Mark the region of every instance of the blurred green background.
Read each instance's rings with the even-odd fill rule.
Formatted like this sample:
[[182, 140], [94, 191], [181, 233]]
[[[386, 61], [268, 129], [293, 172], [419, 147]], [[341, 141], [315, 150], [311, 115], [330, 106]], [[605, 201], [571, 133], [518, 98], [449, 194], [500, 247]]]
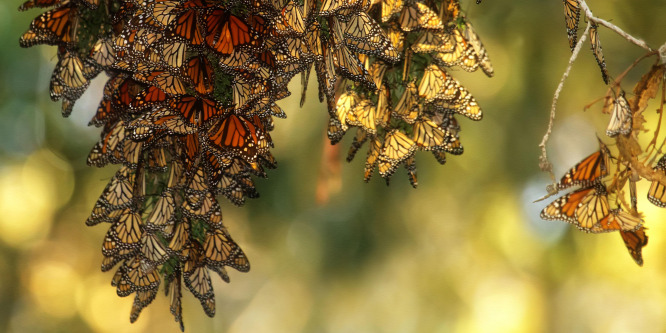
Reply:
[[[645, 267], [635, 266], [618, 233], [597, 235], [580, 233], [563, 222], [539, 220], [539, 211], [550, 201], [531, 203], [544, 194], [549, 177], [538, 170], [538, 145], [546, 128], [551, 99], [569, 58], [561, 1], [505, 2], [486, 0], [479, 7], [469, 0], [461, 4], [488, 49], [497, 76], [491, 78], [458, 70], [452, 72], [475, 95], [486, 115], [481, 123], [460, 118], [465, 153], [440, 166], [428, 153], [417, 154], [419, 189], [411, 189], [403, 168], [397, 171], [389, 188], [376, 174], [369, 184], [362, 183], [363, 158], [347, 164], [340, 155], [341, 179], [333, 182], [328, 203], [318, 204], [315, 199], [327, 118], [324, 106], [316, 102], [316, 80], [312, 79], [306, 107], [298, 109], [298, 92], [280, 103], [290, 117], [277, 121], [273, 136], [279, 168], [257, 182], [261, 197], [239, 208], [224, 201], [225, 224], [251, 260], [252, 270], [245, 274], [231, 271], [231, 285], [215, 279], [217, 317], [207, 318], [195, 298], [184, 292], [184, 319], [187, 332], [661, 332], [666, 330], [665, 212], [644, 200], [649, 183], [639, 182], [639, 209], [645, 213], [650, 241], [644, 251]], [[18, 39], [39, 11], [16, 12], [21, 0], [0, 2], [0, 215], [0, 332], [178, 332], [165, 297], [159, 296], [133, 326], [128, 319], [133, 297], [119, 298], [110, 284], [113, 272], [100, 273], [101, 245], [106, 226], [86, 227], [84, 221], [116, 167], [98, 169], [86, 166], [85, 160], [100, 131], [86, 126], [100, 99], [103, 81], [96, 80], [67, 120], [60, 117], [60, 104], [49, 101], [48, 83], [55, 61], [55, 47], [18, 48]], [[583, 106], [606, 92], [594, 59], [586, 45], [563, 91], [549, 151], [558, 176], [597, 147], [595, 133], [603, 134], [608, 115], [601, 115], [599, 104], [583, 113]], [[657, 47], [666, 40], [666, 2], [598, 0], [588, 3], [597, 14]], [[616, 76], [644, 52], [601, 27], [600, 36], [611, 76]], [[627, 77], [623, 86], [629, 92], [646, 67], [648, 62]], [[351, 138], [347, 136], [340, 149], [345, 154]], [[300, 90], [295, 79], [291, 92]]]

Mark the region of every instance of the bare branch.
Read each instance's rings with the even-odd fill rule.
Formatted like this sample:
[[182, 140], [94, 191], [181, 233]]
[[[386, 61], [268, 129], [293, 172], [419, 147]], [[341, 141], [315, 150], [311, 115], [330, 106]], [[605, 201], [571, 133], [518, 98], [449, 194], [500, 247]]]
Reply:
[[648, 51], [653, 51], [653, 49], [648, 46], [646, 42], [640, 39], [636, 38], [622, 30], [622, 29], [611, 23], [595, 16], [594, 15], [584, 0], [579, 0], [580, 6], [585, 13], [588, 20], [597, 23], [598, 25], [602, 25], [618, 34], [630, 42]]
[[547, 130], [539, 146], [541, 149], [542, 153], [539, 159], [540, 161], [540, 167], [542, 171], [548, 171], [553, 182], [555, 182], [555, 177], [552, 170], [552, 166], [547, 157], [546, 145], [552, 130], [556, 113], [556, 108], [560, 93], [562, 91], [565, 81], [568, 77], [574, 62], [576, 59], [588, 34], [591, 24], [589, 20], [585, 30], [573, 51], [568, 63], [567, 67], [558, 85], [552, 102], [549, 122]]

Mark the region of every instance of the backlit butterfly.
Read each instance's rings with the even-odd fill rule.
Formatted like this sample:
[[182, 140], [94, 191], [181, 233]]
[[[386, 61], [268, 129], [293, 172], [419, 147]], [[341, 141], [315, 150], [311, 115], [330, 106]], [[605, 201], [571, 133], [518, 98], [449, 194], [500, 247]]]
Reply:
[[[655, 178], [651, 183], [647, 198], [652, 203], [657, 206], [662, 207], [666, 207], [666, 186], [657, 180]], [[664, 175], [666, 174], [666, 154], [659, 159], [659, 160], [656, 166], [653, 168], [657, 174]]]
[[628, 102], [625, 97], [624, 92], [622, 90], [615, 100], [614, 105], [609, 124], [606, 131], [606, 134], [611, 137], [616, 137], [618, 134], [627, 135], [632, 131], [633, 117], [632, 112]]
[[581, 185], [584, 187], [592, 186], [596, 181], [605, 176], [608, 175], [610, 152], [606, 146], [600, 141], [600, 149], [594, 153], [585, 158], [565, 173], [565, 174], [557, 184], [556, 186], [558, 190], [564, 189], [576, 185]]
[[569, 44], [572, 51], [575, 47], [577, 42], [577, 32], [580, 15], [580, 4], [578, 0], [563, 0], [564, 6], [564, 12]]
[[575, 225], [581, 230], [588, 232], [597, 232], [606, 231], [608, 226], [601, 223], [606, 223], [610, 211], [606, 189], [604, 185], [598, 183], [593, 186], [578, 190], [563, 196], [557, 199], [544, 208], [541, 212], [541, 218], [548, 220], [561, 220]]
[[634, 260], [639, 266], [643, 266], [642, 248], [646, 246], [648, 242], [648, 237], [645, 232], [645, 228], [642, 226], [635, 230], [631, 231], [626, 231], [620, 230], [621, 236], [630, 254]]
[[255, 37], [251, 34], [248, 25], [242, 21], [239, 17], [220, 9], [215, 9], [206, 17], [206, 41], [207, 45], [217, 52], [223, 55], [229, 55], [237, 48], [241, 46], [252, 45], [258, 46], [258, 42]]
[[424, 4], [416, 2], [409, 5], [404, 6], [400, 18], [400, 25], [403, 31], [412, 31], [418, 29], [443, 30], [444, 27], [437, 13]]
[[74, 2], [70, 2], [42, 14], [33, 20], [28, 31], [21, 36], [19, 44], [23, 47], [29, 47], [38, 44], [46, 44], [50, 45], [67, 44], [75, 42], [76, 36], [73, 34], [72, 27], [80, 19]]
[[600, 41], [598, 34], [598, 27], [596, 23], [592, 22], [591, 23], [589, 32], [590, 36], [590, 40], [592, 47], [593, 54], [600, 68], [604, 82], [607, 84], [609, 83], [609, 77]]

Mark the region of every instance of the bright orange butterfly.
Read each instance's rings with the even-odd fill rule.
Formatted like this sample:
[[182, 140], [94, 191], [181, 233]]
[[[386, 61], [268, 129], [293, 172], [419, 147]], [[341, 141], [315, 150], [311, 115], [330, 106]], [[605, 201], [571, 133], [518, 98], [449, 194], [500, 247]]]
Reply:
[[213, 100], [184, 95], [171, 99], [169, 105], [173, 110], [179, 112], [187, 121], [197, 126], [202, 126], [207, 121], [214, 117], [222, 115], [228, 111], [228, 110], [221, 107]]
[[20, 39], [20, 45], [23, 47], [29, 47], [38, 44], [58, 45], [64, 43], [71, 43], [75, 42], [75, 37], [72, 31], [72, 27], [78, 21], [77, 8], [72, 2], [43, 13], [32, 21], [29, 29]]
[[206, 42], [209, 47], [221, 54], [227, 56], [231, 54], [238, 46], [258, 45], [258, 41], [250, 32], [248, 25], [243, 22], [240, 18], [226, 11], [219, 9], [215, 9], [206, 17]]
[[566, 172], [556, 186], [558, 190], [564, 189], [574, 185], [591, 186], [594, 182], [608, 174], [609, 159], [611, 155], [607, 147], [600, 141], [600, 150], [590, 155], [578, 163], [572, 168]]
[[607, 218], [610, 212], [606, 188], [600, 183], [595, 183], [593, 186], [584, 188], [565, 195], [557, 199], [544, 208], [541, 212], [541, 218], [547, 220], [561, 220], [575, 225], [580, 229], [587, 232], [597, 232], [606, 231], [609, 227], [607, 224]]
[[213, 92], [214, 78], [213, 73], [213, 69], [208, 59], [202, 56], [197, 56], [190, 59], [187, 66], [186, 74], [191, 80], [194, 85], [194, 89], [200, 94], [209, 94]]
[[648, 242], [648, 237], [645, 232], [645, 228], [641, 226], [637, 230], [631, 231], [620, 231], [621, 236], [630, 254], [634, 260], [639, 266], [643, 266], [642, 248], [646, 246]]
[[212, 126], [208, 133], [209, 143], [223, 152], [230, 150], [237, 153], [251, 161], [255, 160], [257, 156], [260, 138], [261, 140], [264, 134], [258, 132], [258, 127], [254, 125], [251, 121], [242, 116], [233, 114], [219, 121], [217, 125]]

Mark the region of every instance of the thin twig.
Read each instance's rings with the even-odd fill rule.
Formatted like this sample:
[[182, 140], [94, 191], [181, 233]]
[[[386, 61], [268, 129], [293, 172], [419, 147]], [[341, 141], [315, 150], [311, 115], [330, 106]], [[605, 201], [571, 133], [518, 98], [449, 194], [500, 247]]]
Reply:
[[645, 41], [638, 39], [627, 33], [620, 28], [613, 24], [607, 21], [597, 17], [592, 13], [587, 4], [585, 0], [579, 0], [580, 6], [585, 13], [588, 20], [598, 24], [602, 25], [618, 34], [630, 42], [648, 51], [653, 51], [653, 49], [649, 47]]
[[567, 78], [576, 59], [588, 34], [591, 24], [589, 21], [584, 32], [576, 45], [569, 60], [567, 67], [559, 83], [552, 102], [549, 122], [547, 130], [539, 146], [541, 149], [542, 153], [539, 159], [540, 161], [540, 170], [549, 172], [552, 181], [555, 182], [555, 177], [552, 170], [552, 165], [547, 158], [546, 145], [552, 130], [556, 113], [556, 108], [560, 93], [563, 89], [564, 83]]

